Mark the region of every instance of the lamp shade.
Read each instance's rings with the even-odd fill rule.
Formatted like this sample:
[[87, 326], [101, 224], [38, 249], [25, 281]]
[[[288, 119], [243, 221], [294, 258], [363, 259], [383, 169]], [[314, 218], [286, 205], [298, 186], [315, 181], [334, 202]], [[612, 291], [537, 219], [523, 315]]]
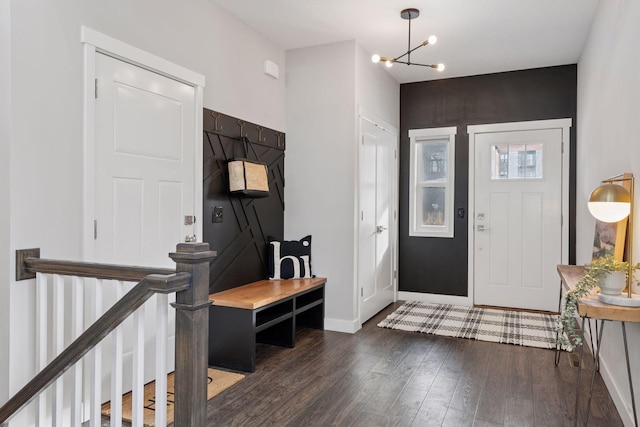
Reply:
[[631, 206], [630, 201], [630, 192], [620, 185], [609, 183], [600, 186], [592, 192], [588, 204], [588, 208], [592, 216], [601, 221], [610, 223], [619, 221], [627, 217], [630, 213]]

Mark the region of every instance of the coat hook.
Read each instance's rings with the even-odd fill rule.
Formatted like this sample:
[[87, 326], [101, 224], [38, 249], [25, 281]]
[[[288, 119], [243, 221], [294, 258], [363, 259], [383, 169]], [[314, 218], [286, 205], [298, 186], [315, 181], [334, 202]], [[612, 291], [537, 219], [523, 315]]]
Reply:
[[264, 139], [262, 136], [262, 132], [264, 129], [265, 128], [259, 125], [256, 125], [256, 129], [258, 130], [258, 141], [261, 142], [265, 142], [266, 140], [266, 136]]
[[249, 134], [245, 135], [243, 134], [244, 130], [243, 130], [246, 123], [246, 122], [240, 119], [239, 118], [237, 122], [240, 127], [240, 138], [249, 136], [247, 135]]
[[211, 114], [214, 119], [214, 131], [217, 131], [215, 132], [222, 130], [222, 126], [221, 124], [218, 128], [218, 120], [220, 119], [221, 115], [221, 114], [216, 112], [212, 112]]

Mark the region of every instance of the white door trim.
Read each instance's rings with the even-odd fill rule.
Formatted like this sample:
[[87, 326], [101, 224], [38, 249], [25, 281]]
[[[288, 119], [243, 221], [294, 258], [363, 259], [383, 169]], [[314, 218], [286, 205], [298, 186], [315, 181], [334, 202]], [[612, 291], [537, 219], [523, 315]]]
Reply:
[[85, 260], [93, 260], [93, 220], [95, 216], [95, 203], [93, 191], [95, 187], [94, 172], [90, 165], [94, 163], [95, 153], [95, 93], [96, 61], [95, 56], [97, 52], [101, 53], [186, 84], [195, 88], [195, 119], [194, 124], [195, 169], [194, 173], [195, 193], [195, 202], [194, 211], [199, 220], [196, 222], [195, 233], [201, 240], [202, 234], [203, 205], [202, 198], [202, 140], [203, 124], [202, 120], [203, 98], [203, 91], [205, 84], [204, 76], [87, 27], [81, 26], [81, 41], [83, 45], [84, 57], [83, 137], [84, 154], [83, 159], [83, 255]]
[[[399, 146], [398, 129], [374, 114], [359, 106], [358, 123], [358, 133], [356, 143], [358, 147], [358, 151], [356, 172], [357, 180], [355, 211], [354, 216], [355, 226], [354, 241], [359, 243], [360, 231], [360, 213], [361, 209], [360, 204], [360, 162], [362, 146], [360, 142], [362, 138], [362, 131], [359, 118], [365, 120], [379, 127], [394, 136], [395, 140], [394, 150], [395, 152], [395, 170], [392, 187], [393, 193], [391, 206], [394, 208], [395, 220], [396, 226], [399, 222], [398, 211], [399, 204], [398, 195], [399, 165]], [[393, 300], [397, 302], [398, 294], [398, 237], [399, 231], [397, 226], [392, 234], [391, 243], [394, 253], [392, 269], [396, 272], [393, 281]], [[362, 326], [360, 309], [359, 272], [357, 266], [354, 272], [354, 297], [357, 302], [356, 313], [356, 321], [359, 327]], [[359, 254], [359, 244], [355, 244], [354, 259], [356, 267], [358, 264]]]
[[375, 125], [387, 131], [395, 136], [398, 136], [399, 132], [394, 126], [382, 119], [376, 115], [368, 111], [362, 107], [359, 107], [359, 118], [366, 120]]
[[475, 226], [475, 194], [474, 190], [475, 174], [475, 135], [483, 133], [550, 129], [562, 129], [562, 188], [561, 192], [562, 202], [561, 250], [562, 264], [567, 264], [569, 255], [569, 187], [570, 131], [572, 124], [572, 118], [563, 119], [557, 119], [501, 123], [474, 125], [467, 126], [467, 132], [469, 136], [469, 158], [468, 213], [468, 287], [469, 299], [475, 303], [474, 260], [475, 250], [474, 232]]

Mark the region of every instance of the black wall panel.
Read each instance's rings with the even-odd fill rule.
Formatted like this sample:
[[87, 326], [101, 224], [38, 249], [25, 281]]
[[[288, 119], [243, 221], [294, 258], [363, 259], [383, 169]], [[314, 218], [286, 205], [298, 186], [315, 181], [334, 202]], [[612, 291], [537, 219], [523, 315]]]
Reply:
[[[211, 266], [210, 292], [217, 292], [266, 278], [266, 248], [268, 235], [278, 239], [283, 239], [284, 219], [284, 161], [285, 137], [283, 133], [206, 109], [204, 109], [203, 130], [203, 238], [218, 255]], [[266, 163], [269, 169], [270, 197], [253, 199], [231, 196], [228, 191], [228, 179], [227, 160], [234, 156], [234, 150], [242, 157], [243, 151], [239, 145], [241, 135], [251, 141], [247, 158]], [[213, 209], [222, 207], [223, 215], [223, 222], [213, 222]]]
[[455, 170], [455, 192], [454, 209], [463, 208], [468, 213], [468, 142], [467, 125], [562, 118], [572, 118], [570, 172], [570, 242], [570, 263], [575, 263], [575, 182], [577, 65], [562, 66], [406, 84], [401, 85], [400, 145], [399, 244], [399, 290], [461, 296], [467, 296], [468, 268], [467, 242], [468, 238], [468, 218], [454, 220], [454, 239], [414, 237], [408, 236], [409, 178], [409, 129], [457, 126]]

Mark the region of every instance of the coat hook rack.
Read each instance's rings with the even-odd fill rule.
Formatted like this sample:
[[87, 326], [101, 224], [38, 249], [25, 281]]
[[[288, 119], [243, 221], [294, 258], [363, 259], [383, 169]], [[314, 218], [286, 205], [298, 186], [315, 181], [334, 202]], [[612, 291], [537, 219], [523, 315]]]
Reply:
[[244, 132], [244, 127], [246, 123], [245, 121], [239, 119], [237, 122], [240, 128], [240, 138], [248, 136], [248, 134], [246, 135], [242, 132]]
[[214, 131], [218, 132], [218, 131], [222, 130], [222, 126], [221, 124], [218, 128], [218, 120], [220, 119], [221, 115], [221, 114], [216, 112], [212, 112], [211, 115], [214, 119]]

